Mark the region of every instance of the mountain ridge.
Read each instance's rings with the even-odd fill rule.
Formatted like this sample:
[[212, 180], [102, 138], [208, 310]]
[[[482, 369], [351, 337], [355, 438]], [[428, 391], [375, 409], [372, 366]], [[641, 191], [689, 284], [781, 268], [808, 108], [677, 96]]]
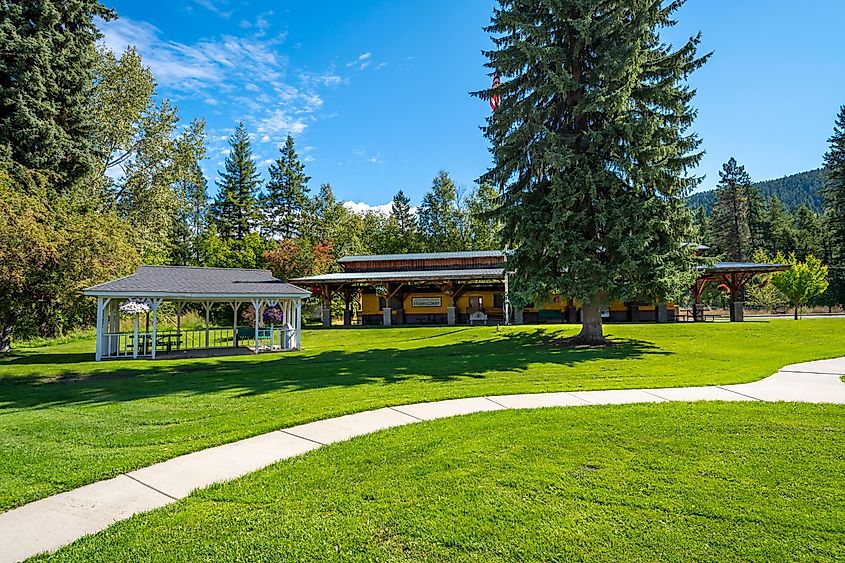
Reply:
[[[754, 183], [764, 198], [769, 199], [772, 195], [777, 196], [791, 211], [797, 209], [801, 204], [805, 204], [818, 213], [823, 210], [823, 200], [821, 192], [823, 185], [821, 175], [823, 168], [813, 170], [805, 171], [775, 179], [757, 182]], [[688, 208], [695, 210], [703, 206], [708, 215], [711, 213], [715, 199], [715, 188], [690, 195], [687, 199]]]

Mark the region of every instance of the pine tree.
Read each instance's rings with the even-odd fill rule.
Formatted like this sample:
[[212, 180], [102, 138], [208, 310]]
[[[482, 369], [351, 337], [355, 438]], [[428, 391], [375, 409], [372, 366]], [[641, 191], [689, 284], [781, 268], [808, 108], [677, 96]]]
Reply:
[[826, 209], [827, 224], [830, 240], [830, 258], [831, 298], [841, 305], [845, 305], [845, 106], [842, 106], [836, 120], [833, 134], [829, 140], [829, 149], [825, 156], [824, 161], [826, 168], [824, 175], [824, 188], [823, 192]]
[[684, 243], [691, 235], [690, 217], [682, 199], [700, 182], [688, 173], [700, 161], [699, 138], [688, 130], [696, 114], [690, 105], [694, 93], [684, 81], [708, 59], [697, 55], [699, 37], [693, 37], [676, 50], [661, 41], [659, 32], [674, 25], [673, 14], [684, 2], [680, 0], [666, 4], [649, 0], [500, 0], [488, 28], [497, 49], [485, 53], [492, 73], [501, 77], [501, 86], [475, 93], [482, 98], [500, 97], [501, 102], [483, 130], [492, 145], [494, 166], [482, 179], [499, 188], [503, 198], [498, 212], [507, 244], [515, 251], [509, 262], [517, 302], [543, 301], [550, 291], [581, 300], [583, 327], [577, 340], [590, 344], [604, 344], [600, 310], [613, 299], [664, 298], [680, 294], [694, 278], [694, 255]]
[[733, 261], [744, 261], [753, 251], [751, 247], [750, 212], [752, 181], [744, 166], [739, 165], [733, 156], [723, 167], [719, 173], [720, 179], [716, 189], [715, 202], [711, 220], [715, 241], [720, 252], [726, 255], [727, 259]]
[[292, 136], [288, 135], [284, 147], [280, 148], [280, 155], [269, 167], [270, 180], [267, 184], [267, 193], [262, 202], [266, 235], [271, 238], [280, 239], [291, 239], [297, 237], [301, 234], [301, 225], [303, 210], [307, 204], [308, 198], [308, 189], [307, 184], [310, 179], [304, 172], [305, 168], [296, 153]]
[[60, 181], [57, 188], [65, 189], [94, 170], [98, 160], [92, 140], [92, 123], [89, 100], [94, 78], [93, 72], [97, 58], [96, 41], [101, 37], [95, 18], [110, 20], [116, 15], [96, 0], [41, 0], [33, 1], [0, 3], [0, 133], [0, 151], [9, 151], [12, 160], [28, 168], [56, 173]]
[[212, 209], [212, 218], [221, 237], [227, 240], [242, 241], [258, 224], [260, 216], [257, 196], [262, 181], [252, 157], [251, 144], [244, 123], [240, 121], [229, 142], [231, 149], [225, 160], [225, 171], [219, 172], [221, 178], [217, 183], [219, 190]]
[[801, 204], [796, 211], [794, 215], [795, 222], [796, 246], [794, 250], [799, 260], [805, 260], [808, 255], [813, 255], [819, 257], [825, 257], [825, 250], [823, 240], [824, 236], [822, 218], [805, 204]]
[[795, 221], [793, 216], [784, 204], [775, 196], [771, 196], [767, 208], [764, 212], [764, 233], [765, 249], [769, 255], [774, 255], [781, 253], [786, 255], [794, 251], [797, 246], [797, 233], [795, 229]]
[[399, 253], [406, 253], [411, 252], [417, 247], [418, 229], [417, 219], [412, 210], [410, 203], [410, 199], [401, 188], [392, 199], [390, 215], [388, 222], [385, 228], [390, 231], [387, 238], [389, 239], [390, 252]]
[[433, 180], [431, 190], [424, 195], [419, 212], [419, 226], [427, 251], [431, 252], [464, 250], [461, 233], [458, 189], [445, 170], [441, 170]]

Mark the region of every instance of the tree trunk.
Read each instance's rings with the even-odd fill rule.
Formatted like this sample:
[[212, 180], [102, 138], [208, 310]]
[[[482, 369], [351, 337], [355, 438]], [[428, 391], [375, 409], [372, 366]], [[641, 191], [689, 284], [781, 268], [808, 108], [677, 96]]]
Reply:
[[576, 342], [588, 345], [606, 345], [606, 340], [603, 334], [603, 326], [600, 307], [596, 305], [588, 305], [584, 304], [581, 309], [582, 317], [582, 328], [580, 333], [575, 339]]
[[11, 351], [11, 338], [14, 327], [13, 323], [7, 322], [3, 322], [0, 326], [0, 353], [7, 353]]
[[794, 312], [794, 320], [799, 320], [799, 316], [798, 312], [799, 308], [798, 305], [795, 305]]

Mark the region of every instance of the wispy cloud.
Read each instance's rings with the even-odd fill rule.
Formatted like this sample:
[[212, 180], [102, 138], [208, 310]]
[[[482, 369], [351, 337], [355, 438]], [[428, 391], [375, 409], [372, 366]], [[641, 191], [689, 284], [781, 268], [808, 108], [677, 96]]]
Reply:
[[229, 4], [228, 0], [193, 0], [194, 3], [228, 20], [232, 15], [234, 11], [233, 9], [224, 9], [224, 5], [228, 8]]
[[364, 70], [372, 64], [372, 52], [365, 52], [357, 57], [356, 59], [349, 62], [346, 65], [347, 68], [351, 68], [359, 70]]
[[[292, 68], [281, 47], [285, 38], [284, 34], [268, 35], [270, 12], [266, 12], [250, 23], [250, 30], [245, 36], [225, 35], [201, 39], [190, 44], [166, 39], [158, 28], [146, 22], [124, 18], [101, 24], [104, 45], [119, 54], [129, 45], [135, 45], [146, 63], [152, 70], [165, 94], [177, 101], [181, 99], [202, 100], [214, 109], [215, 114], [231, 118], [232, 123], [243, 119], [255, 134], [253, 140], [278, 146], [287, 134], [300, 135], [317, 118], [324, 102], [321, 92], [346, 82], [332, 67], [322, 72]], [[229, 130], [209, 129], [209, 139], [212, 150], [224, 146]], [[226, 3], [195, 0], [210, 10], [213, 6], [219, 9]]]

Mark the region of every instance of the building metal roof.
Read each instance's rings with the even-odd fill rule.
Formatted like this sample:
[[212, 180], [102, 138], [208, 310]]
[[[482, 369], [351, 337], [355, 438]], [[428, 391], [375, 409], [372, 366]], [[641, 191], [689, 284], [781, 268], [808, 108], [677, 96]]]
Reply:
[[702, 266], [699, 268], [708, 274], [737, 273], [750, 273], [757, 272], [764, 273], [782, 271], [789, 269], [791, 265], [785, 264], [776, 264], [745, 262], [718, 262], [708, 266]]
[[333, 273], [309, 277], [294, 279], [293, 282], [308, 285], [327, 283], [401, 282], [420, 281], [480, 280], [504, 280], [504, 268], [482, 268], [480, 269], [464, 269], [442, 270], [371, 272], [349, 272]]
[[93, 296], [164, 297], [197, 297], [220, 298], [265, 296], [303, 298], [309, 296], [310, 292], [275, 278], [269, 270], [225, 268], [212, 268], [169, 266], [140, 266], [134, 274], [86, 288], [83, 294]]
[[467, 259], [478, 258], [501, 257], [505, 255], [505, 251], [499, 250], [492, 251], [473, 251], [451, 252], [418, 253], [402, 254], [388, 254], [356, 256], [348, 256], [338, 259], [339, 264], [354, 262], [385, 261], [416, 260], [451, 259]]

